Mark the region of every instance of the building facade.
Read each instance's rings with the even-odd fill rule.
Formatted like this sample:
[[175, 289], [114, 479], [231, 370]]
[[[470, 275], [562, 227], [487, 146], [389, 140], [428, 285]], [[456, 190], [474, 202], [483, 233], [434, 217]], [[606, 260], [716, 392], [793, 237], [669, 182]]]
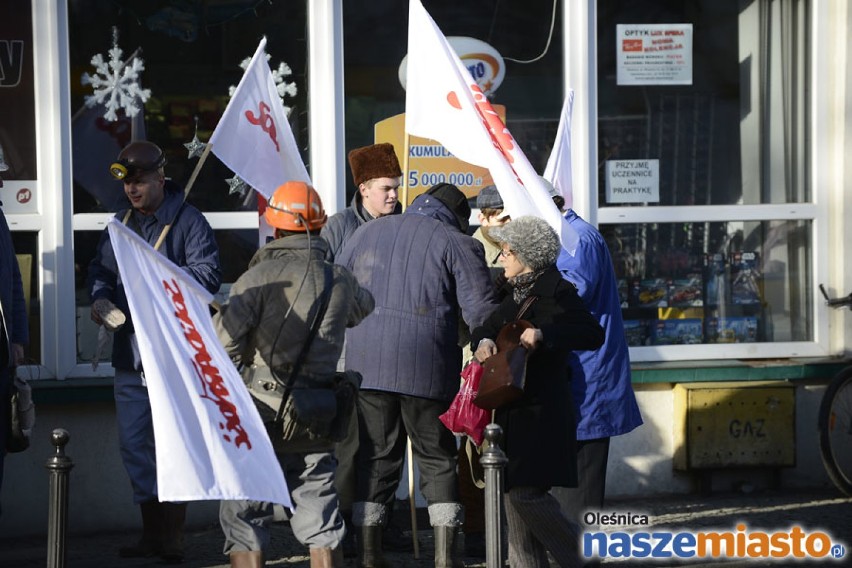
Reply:
[[[852, 89], [847, 34], [852, 15], [844, 0], [588, 0], [573, 2], [422, 2], [445, 35], [482, 39], [502, 55], [505, 78], [489, 99], [505, 108], [506, 124], [534, 167], [544, 170], [568, 89], [575, 92], [572, 128], [573, 207], [607, 237], [619, 279], [637, 394], [646, 425], [613, 442], [608, 490], [618, 495], [691, 490], [712, 472], [716, 488], [752, 479], [768, 468], [781, 483], [797, 486], [828, 484], [816, 447], [816, 415], [824, 385], [841, 366], [852, 331], [849, 318], [824, 306], [819, 283], [837, 297], [852, 291], [852, 272], [843, 259], [852, 233], [845, 225], [852, 188], [850, 93]], [[292, 129], [308, 170], [330, 213], [345, 207], [354, 190], [345, 160], [346, 150], [374, 142], [375, 124], [406, 110], [399, 69], [407, 50], [407, 3], [390, 0], [219, 1], [207, 3], [135, 0], [19, 0], [0, 7], [0, 195], [24, 272], [32, 339], [21, 374], [32, 379], [38, 408], [37, 440], [27, 453], [9, 457], [2, 497], [5, 509], [23, 511], [0, 519], [3, 534], [41, 532], [45, 524], [49, 430], [62, 426], [71, 432], [72, 514], [80, 531], [135, 524], [128, 483], [118, 460], [107, 346], [90, 320], [85, 276], [98, 236], [122, 198], [121, 186], [105, 172], [120, 148], [134, 136], [150, 139], [166, 149], [166, 174], [182, 184], [198, 173], [188, 199], [205, 213], [217, 234], [225, 272], [222, 296], [245, 268], [258, 243], [258, 196], [211, 154], [202, 167], [191, 142], [208, 140], [242, 75], [241, 65], [265, 35], [271, 68], [281, 72]], [[688, 432], [696, 409], [683, 389], [717, 387], [723, 409], [739, 404], [742, 389], [783, 386], [794, 429], [764, 422], [772, 440], [766, 455], [701, 464], [682, 457], [686, 446], [713, 453], [718, 447]], [[145, 102], [117, 107], [117, 120], [109, 120], [103, 106], [87, 107], [86, 99], [96, 94], [90, 77], [113, 80], [109, 66], [99, 66], [98, 55], [106, 62], [143, 63], [135, 87], [151, 90]], [[760, 440], [754, 430], [731, 427], [749, 419], [720, 409], [714, 428], [733, 438], [724, 447], [733, 454]], [[84, 521], [80, 511], [93, 502], [104, 515]], [[194, 515], [216, 515], [211, 506], [199, 506]], [[130, 87], [119, 82], [106, 96]]]

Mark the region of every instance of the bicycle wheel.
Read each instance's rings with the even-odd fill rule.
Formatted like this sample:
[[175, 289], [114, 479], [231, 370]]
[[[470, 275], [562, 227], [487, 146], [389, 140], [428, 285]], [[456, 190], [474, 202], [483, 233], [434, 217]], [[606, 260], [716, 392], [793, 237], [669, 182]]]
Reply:
[[827, 473], [838, 489], [848, 496], [852, 496], [852, 366], [837, 374], [828, 386], [822, 398], [818, 419], [821, 455]]

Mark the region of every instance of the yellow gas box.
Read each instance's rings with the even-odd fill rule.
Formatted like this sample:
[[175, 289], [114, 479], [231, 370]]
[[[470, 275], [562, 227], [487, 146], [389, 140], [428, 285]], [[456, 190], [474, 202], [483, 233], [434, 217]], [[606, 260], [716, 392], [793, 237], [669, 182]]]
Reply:
[[674, 452], [673, 465], [676, 470], [709, 469], [732, 467], [778, 467], [795, 465], [795, 386], [785, 381], [761, 381], [759, 382], [689, 383], [679, 384], [674, 387]]

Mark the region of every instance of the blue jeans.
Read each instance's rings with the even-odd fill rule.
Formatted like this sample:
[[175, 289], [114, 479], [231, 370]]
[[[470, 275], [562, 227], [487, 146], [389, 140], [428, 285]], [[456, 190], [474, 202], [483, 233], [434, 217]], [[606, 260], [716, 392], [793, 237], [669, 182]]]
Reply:
[[125, 468], [130, 478], [134, 494], [134, 503], [140, 503], [157, 499], [156, 459], [152, 416], [148, 391], [139, 372], [116, 370], [114, 386], [120, 454]]

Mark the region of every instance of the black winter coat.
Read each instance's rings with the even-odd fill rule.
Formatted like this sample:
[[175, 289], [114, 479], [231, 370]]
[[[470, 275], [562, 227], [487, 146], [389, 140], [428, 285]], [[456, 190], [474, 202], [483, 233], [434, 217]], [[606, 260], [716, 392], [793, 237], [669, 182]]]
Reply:
[[[534, 284], [530, 294], [539, 297], [522, 317], [542, 331], [543, 340], [528, 358], [524, 396], [510, 405], [497, 410], [495, 420], [504, 429], [501, 445], [509, 460], [506, 475], [506, 490], [519, 486], [549, 488], [554, 486], [573, 487], [577, 485], [576, 426], [571, 389], [571, 374], [568, 357], [571, 350], [592, 350], [601, 347], [605, 333], [578, 295], [574, 285], [563, 279], [555, 266], [546, 270]], [[515, 319], [520, 307], [509, 294], [481, 327], [472, 332], [472, 345], [474, 349], [483, 338], [495, 339], [503, 326]]]

